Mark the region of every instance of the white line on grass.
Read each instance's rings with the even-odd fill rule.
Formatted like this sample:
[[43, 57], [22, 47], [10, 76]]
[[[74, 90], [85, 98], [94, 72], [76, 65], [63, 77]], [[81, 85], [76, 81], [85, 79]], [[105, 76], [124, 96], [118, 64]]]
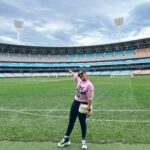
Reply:
[[112, 120], [106, 119], [107, 120], [99, 119], [88, 119], [92, 121], [105, 122], [112, 122], [125, 123], [150, 123], [150, 120], [124, 120], [110, 119]]
[[100, 111], [104, 112], [102, 111], [107, 112], [149, 112], [150, 110], [148, 109], [129, 109], [123, 110], [125, 109], [119, 110], [115, 109], [117, 110], [92, 110], [96, 112]]
[[[69, 110], [55, 109], [12, 109], [4, 108], [0, 108], [1, 113], [3, 111], [11, 110], [13, 111], [17, 111], [28, 112], [26, 111], [33, 112], [69, 112]], [[123, 110], [119, 110], [115, 109], [117, 110], [92, 110], [95, 112], [150, 112], [150, 109], [127, 109], [125, 110], [121, 109]]]
[[[69, 81], [69, 80], [73, 80], [73, 79], [58, 79], [58, 78], [55, 78], [55, 79], [47, 79], [48, 80], [38, 79], [38, 80], [31, 80], [34, 79], [34, 78], [27, 78], [27, 79], [25, 79], [24, 81], [27, 81], [27, 82], [59, 82], [59, 81]], [[0, 83], [8, 83], [8, 82], [14, 82], [14, 80], [10, 80], [10, 81], [0, 81]], [[36, 79], [36, 78], [35, 78]], [[15, 82], [16, 82], [16, 81]]]
[[18, 110], [6, 109], [4, 109], [0, 112], [4, 111], [2, 112], [11, 112], [18, 113], [22, 114], [35, 116], [46, 117], [50, 117], [50, 116], [54, 118], [58, 118], [59, 117], [64, 119], [65, 118], [69, 118], [67, 117], [56, 116], [48, 115], [44, 115], [35, 113], [31, 113]]
[[[86, 120], [91, 121], [106, 122], [110, 122], [125, 123], [150, 123], [150, 120], [122, 120], [110, 119], [112, 120], [107, 119], [103, 120], [105, 119], [96, 119], [90, 118], [92, 119], [88, 119]], [[4, 110], [8, 112], [13, 112], [22, 114], [34, 116], [45, 117], [56, 118], [63, 119], [67, 119], [70, 117], [62, 116], [58, 116], [48, 115], [44, 115], [33, 113], [26, 112], [17, 110], [4, 109], [3, 112]]]
[[[64, 81], [73, 80], [71, 79], [56, 79], [52, 80], [50, 79], [48, 80], [33, 80], [36, 82], [55, 82]], [[29, 81], [31, 82], [31, 80], [26, 80]]]

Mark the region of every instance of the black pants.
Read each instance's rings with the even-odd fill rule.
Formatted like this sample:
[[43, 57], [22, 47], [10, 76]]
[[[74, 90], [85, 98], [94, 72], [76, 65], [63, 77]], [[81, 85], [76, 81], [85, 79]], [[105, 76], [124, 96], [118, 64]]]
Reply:
[[73, 129], [77, 116], [78, 116], [81, 128], [82, 134], [82, 139], [85, 139], [86, 135], [86, 127], [87, 129], [86, 124], [86, 114], [81, 114], [79, 111], [79, 107], [81, 103], [81, 102], [74, 100], [71, 106], [69, 121], [68, 127], [65, 135], [67, 136], [71, 136], [70, 135]]

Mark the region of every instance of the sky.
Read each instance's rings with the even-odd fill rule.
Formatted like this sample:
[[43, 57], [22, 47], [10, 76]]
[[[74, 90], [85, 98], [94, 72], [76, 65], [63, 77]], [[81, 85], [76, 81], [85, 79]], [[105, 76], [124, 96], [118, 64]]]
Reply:
[[[67, 46], [78, 46], [95, 45], [118, 42], [118, 30], [114, 23], [114, 18], [123, 17], [124, 21], [120, 31], [121, 33], [121, 41], [126, 41], [150, 37], [150, 0], [0, 0], [0, 43], [31, 45], [56, 47]], [[14, 20], [18, 20], [23, 21], [23, 25], [19, 32], [20, 38], [19, 42], [17, 39], [17, 32], [14, 26]]]

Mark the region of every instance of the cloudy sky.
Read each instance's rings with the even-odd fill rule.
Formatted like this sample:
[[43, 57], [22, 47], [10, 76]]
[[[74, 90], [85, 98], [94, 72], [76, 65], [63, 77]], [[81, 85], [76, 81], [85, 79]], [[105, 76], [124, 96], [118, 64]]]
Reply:
[[[124, 21], [123, 25], [121, 29], [121, 41], [125, 41], [135, 39], [150, 37], [150, 0], [0, 0], [0, 43], [7, 43], [31, 45], [50, 46], [71, 46], [92, 45], [96, 45], [100, 44], [117, 42], [117, 31], [114, 25], [113, 19], [119, 17], [124, 17]], [[21, 20], [24, 22], [23, 27], [20, 31], [20, 41], [17, 41], [17, 33], [14, 27], [13, 20]]]

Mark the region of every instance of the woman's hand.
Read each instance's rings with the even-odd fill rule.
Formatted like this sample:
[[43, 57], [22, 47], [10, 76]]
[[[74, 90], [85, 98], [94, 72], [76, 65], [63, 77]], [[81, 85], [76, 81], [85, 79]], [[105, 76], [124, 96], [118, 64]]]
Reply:
[[70, 69], [67, 70], [69, 71], [67, 72], [72, 73], [72, 70]]
[[75, 73], [76, 72], [74, 72], [70, 69], [68, 69], [69, 73], [71, 73], [74, 77]]
[[87, 111], [86, 114], [87, 117], [90, 117], [92, 113], [90, 112], [92, 111]]

